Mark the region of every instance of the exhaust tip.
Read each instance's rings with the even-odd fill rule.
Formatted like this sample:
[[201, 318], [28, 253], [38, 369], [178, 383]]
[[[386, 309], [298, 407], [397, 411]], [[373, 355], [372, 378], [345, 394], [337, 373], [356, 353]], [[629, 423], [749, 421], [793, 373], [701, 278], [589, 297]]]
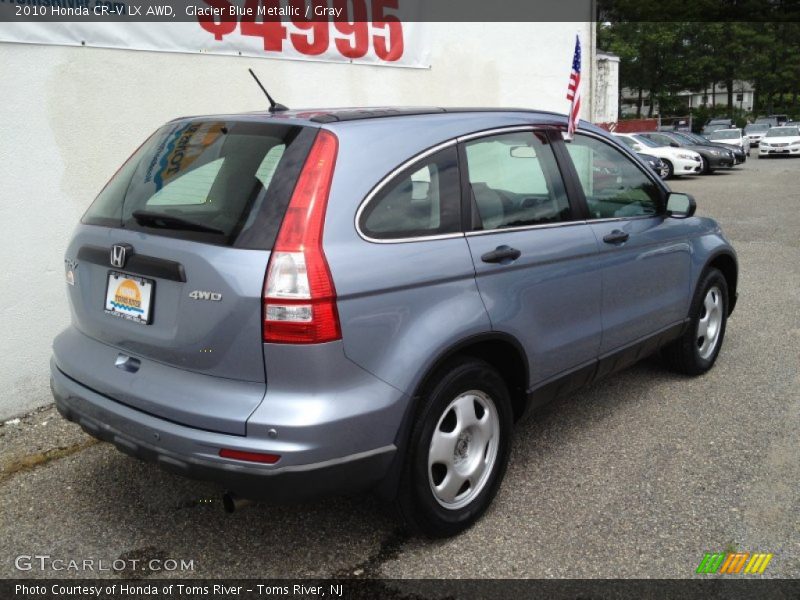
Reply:
[[253, 500], [242, 498], [231, 492], [225, 492], [222, 497], [223, 508], [226, 513], [231, 514], [238, 510], [244, 508], [253, 504]]

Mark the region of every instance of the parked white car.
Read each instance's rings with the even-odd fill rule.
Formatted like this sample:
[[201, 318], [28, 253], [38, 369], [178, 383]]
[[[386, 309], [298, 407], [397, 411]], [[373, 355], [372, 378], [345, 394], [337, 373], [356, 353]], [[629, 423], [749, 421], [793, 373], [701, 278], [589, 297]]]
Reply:
[[792, 126], [788, 127], [782, 126], [770, 128], [760, 142], [758, 157], [760, 158], [779, 155], [800, 155], [800, 128]]
[[745, 126], [744, 130], [750, 142], [751, 147], [758, 147], [761, 140], [770, 128], [770, 125], [766, 123], [753, 123]]
[[665, 178], [695, 174], [699, 174], [702, 170], [702, 160], [698, 153], [685, 148], [677, 148], [669, 146], [662, 146], [651, 140], [635, 134], [617, 133], [615, 137], [636, 152], [643, 152], [660, 158], [666, 165], [668, 172]]
[[749, 138], [741, 128], [732, 128], [728, 129], [722, 129], [711, 132], [707, 139], [712, 142], [736, 147], [743, 151], [748, 156], [750, 152], [750, 142]]

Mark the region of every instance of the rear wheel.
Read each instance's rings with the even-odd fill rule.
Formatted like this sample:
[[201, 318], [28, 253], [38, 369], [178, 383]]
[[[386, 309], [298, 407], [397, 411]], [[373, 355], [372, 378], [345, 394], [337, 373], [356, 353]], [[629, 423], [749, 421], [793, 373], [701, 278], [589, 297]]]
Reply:
[[397, 500], [400, 515], [411, 530], [433, 537], [445, 537], [457, 534], [471, 526], [488, 508], [502, 480], [509, 456], [512, 425], [512, 409], [507, 386], [497, 371], [486, 362], [467, 356], [453, 361], [440, 370], [433, 383], [424, 394], [411, 435]]
[[728, 309], [728, 289], [726, 280], [718, 269], [709, 269], [700, 282], [691, 305], [689, 325], [683, 335], [664, 348], [662, 353], [671, 367], [678, 372], [690, 375], [699, 375], [706, 372], [714, 365], [722, 344], [726, 328]]

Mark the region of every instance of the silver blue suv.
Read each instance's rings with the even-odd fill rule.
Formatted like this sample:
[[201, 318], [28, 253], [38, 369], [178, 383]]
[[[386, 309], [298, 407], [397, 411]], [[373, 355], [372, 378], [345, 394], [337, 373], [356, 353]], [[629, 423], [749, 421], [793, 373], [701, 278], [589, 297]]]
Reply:
[[289, 111], [176, 119], [155, 132], [116, 173], [85, 214], [66, 251], [65, 270], [73, 323], [53, 341], [52, 388], [60, 414], [122, 451], [187, 476], [218, 481], [235, 497], [281, 499], [373, 489], [394, 502], [407, 525], [430, 536], [454, 535], [469, 526], [487, 509], [505, 473], [514, 423], [537, 406], [659, 351], [677, 371], [697, 376], [714, 366], [737, 295], [737, 255], [713, 219], [694, 217], [694, 199], [671, 192], [640, 159], [601, 130], [584, 123], [571, 141], [564, 141], [565, 116], [522, 110], [433, 109]]

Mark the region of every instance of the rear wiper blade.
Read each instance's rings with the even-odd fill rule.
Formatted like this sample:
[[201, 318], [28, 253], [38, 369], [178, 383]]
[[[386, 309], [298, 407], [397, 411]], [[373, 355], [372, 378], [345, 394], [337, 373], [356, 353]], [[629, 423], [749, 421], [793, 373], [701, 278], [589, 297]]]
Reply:
[[224, 231], [214, 227], [199, 223], [176, 216], [162, 213], [140, 210], [132, 212], [133, 217], [139, 225], [150, 227], [166, 229], [185, 230], [218, 234], [225, 235]]

